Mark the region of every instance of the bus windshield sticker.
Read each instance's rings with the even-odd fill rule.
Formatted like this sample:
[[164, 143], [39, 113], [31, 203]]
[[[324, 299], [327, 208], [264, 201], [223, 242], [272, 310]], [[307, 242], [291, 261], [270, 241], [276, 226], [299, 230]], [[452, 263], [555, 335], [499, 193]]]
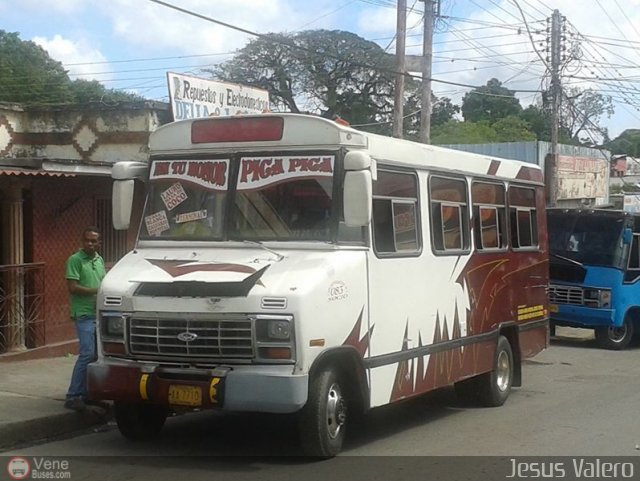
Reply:
[[205, 219], [207, 218], [207, 210], [205, 209], [203, 210], [195, 211], [186, 213], [178, 214], [175, 218], [175, 223], [178, 224], [188, 222]]
[[145, 217], [145, 224], [147, 228], [148, 233], [153, 236], [157, 235], [165, 231], [170, 229], [170, 227], [166, 213], [167, 212], [163, 210]]
[[180, 183], [177, 182], [163, 192], [159, 193], [165, 205], [167, 210], [171, 211], [177, 206], [183, 202], [188, 198], [186, 193], [184, 189]]
[[223, 191], [227, 190], [228, 181], [229, 159], [218, 159], [216, 160], [195, 160], [181, 161], [177, 160], [169, 161], [155, 161], [152, 167], [150, 177], [150, 181], [163, 180], [172, 180], [189, 182], [203, 187], [209, 190], [214, 190]]
[[335, 156], [279, 156], [277, 157], [242, 157], [237, 186], [238, 190], [254, 190], [286, 180], [306, 178], [333, 177]]

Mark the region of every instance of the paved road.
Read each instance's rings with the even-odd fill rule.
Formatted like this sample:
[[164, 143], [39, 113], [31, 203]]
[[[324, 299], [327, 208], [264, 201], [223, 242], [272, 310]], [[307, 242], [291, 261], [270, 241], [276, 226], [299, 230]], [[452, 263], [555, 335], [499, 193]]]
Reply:
[[[369, 415], [366, 425], [352, 434], [342, 456], [469, 456], [488, 455], [508, 458], [512, 456], [573, 456], [640, 455], [640, 417], [636, 414], [640, 401], [640, 346], [620, 352], [599, 350], [592, 340], [555, 340], [551, 347], [523, 367], [523, 388], [516, 389], [502, 408], [470, 408], [459, 404], [450, 388], [398, 406], [376, 409]], [[33, 456], [118, 456], [116, 461], [112, 458], [86, 460], [84, 471], [89, 479], [116, 479], [138, 478], [156, 480], [158, 463], [172, 463], [166, 472], [194, 467], [204, 460], [196, 458], [169, 458], [169, 456], [213, 455], [238, 456], [287, 456], [297, 454], [294, 426], [290, 418], [283, 416], [219, 415], [208, 412], [169, 419], [160, 439], [151, 443], [139, 444], [126, 442], [113, 427], [99, 432], [31, 447], [14, 454]], [[262, 479], [264, 464], [268, 465], [269, 479], [276, 474], [286, 479], [312, 478], [323, 471], [296, 460], [262, 458], [260, 462], [225, 462], [223, 470], [230, 479]], [[190, 479], [206, 479], [211, 466], [207, 465], [199, 478], [200, 470], [189, 474]], [[346, 463], [344, 458], [321, 463], [325, 468], [333, 463]], [[120, 460], [126, 455], [156, 457], [150, 458]], [[396, 459], [374, 469], [390, 469]], [[377, 461], [373, 461], [366, 468], [373, 469]]]

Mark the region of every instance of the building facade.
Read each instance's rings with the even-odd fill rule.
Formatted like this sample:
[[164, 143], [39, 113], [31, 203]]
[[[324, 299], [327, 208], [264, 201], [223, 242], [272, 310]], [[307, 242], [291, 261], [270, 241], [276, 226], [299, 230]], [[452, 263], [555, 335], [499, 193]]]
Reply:
[[[102, 104], [77, 106], [69, 105], [34, 108], [0, 103], [0, 360], [17, 359], [69, 352], [75, 350], [75, 328], [69, 317], [67, 286], [64, 277], [64, 265], [68, 256], [79, 248], [82, 230], [87, 226], [97, 226], [103, 233], [102, 255], [109, 267], [132, 246], [136, 235], [135, 226], [127, 232], [114, 231], [111, 226], [111, 167], [115, 162], [123, 160], [146, 161], [148, 134], [169, 119], [168, 105], [150, 102], [107, 105]], [[138, 186], [137, 205], [141, 207], [143, 200], [142, 186]]]

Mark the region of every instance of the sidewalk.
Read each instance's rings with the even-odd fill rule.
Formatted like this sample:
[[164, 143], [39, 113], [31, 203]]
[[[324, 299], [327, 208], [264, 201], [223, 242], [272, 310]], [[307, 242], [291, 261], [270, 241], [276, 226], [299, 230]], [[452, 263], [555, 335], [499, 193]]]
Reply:
[[76, 356], [68, 356], [22, 361], [0, 363], [0, 451], [5, 449], [54, 437], [66, 435], [106, 423], [111, 415], [101, 408], [91, 407], [81, 413], [68, 410], [63, 407], [65, 395], [70, 379]]

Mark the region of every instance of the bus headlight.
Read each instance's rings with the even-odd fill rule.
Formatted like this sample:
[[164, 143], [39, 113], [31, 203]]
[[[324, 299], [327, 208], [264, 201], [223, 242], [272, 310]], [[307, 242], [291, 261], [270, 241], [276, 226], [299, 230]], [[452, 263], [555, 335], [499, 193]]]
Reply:
[[258, 361], [274, 363], [280, 363], [285, 362], [290, 363], [295, 361], [295, 345], [294, 321], [292, 316], [256, 315], [255, 320], [256, 356]]
[[607, 289], [603, 289], [585, 288], [583, 296], [584, 296], [584, 302], [585, 306], [589, 307], [604, 308], [609, 308], [611, 305], [611, 290]]
[[279, 342], [291, 340], [291, 324], [289, 320], [271, 319], [259, 319], [256, 328], [258, 340], [264, 342], [274, 341]]
[[121, 315], [114, 315], [110, 316], [103, 316], [102, 320], [102, 324], [103, 328], [102, 332], [105, 337], [112, 338], [120, 339], [124, 338], [124, 335], [126, 323], [126, 318]]

